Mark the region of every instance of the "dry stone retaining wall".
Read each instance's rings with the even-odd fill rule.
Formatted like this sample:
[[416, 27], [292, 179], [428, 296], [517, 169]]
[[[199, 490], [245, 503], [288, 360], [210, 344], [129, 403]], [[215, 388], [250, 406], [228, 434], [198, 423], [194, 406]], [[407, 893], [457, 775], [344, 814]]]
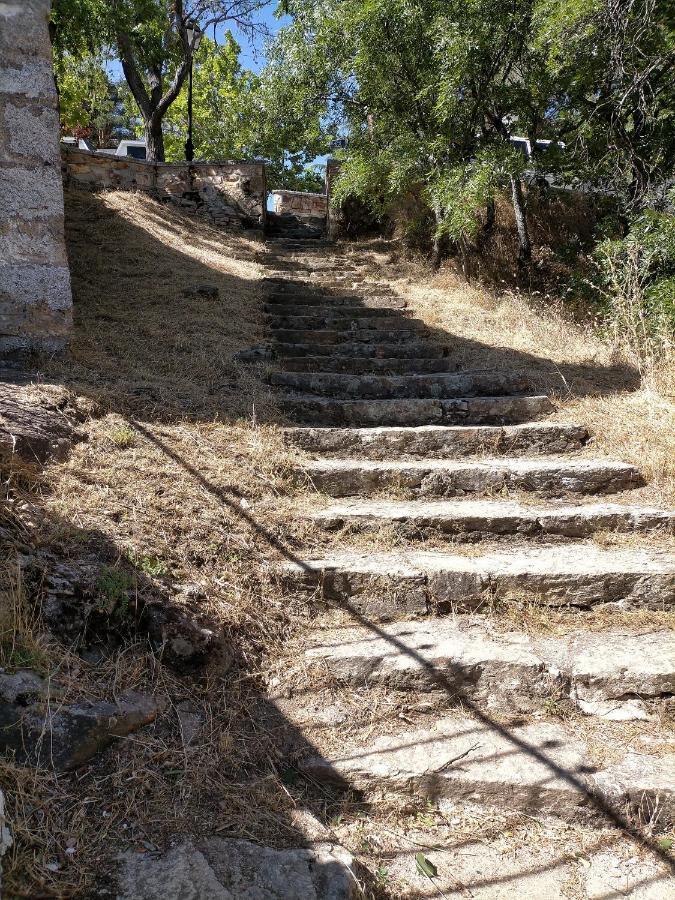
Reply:
[[278, 215], [291, 214], [301, 219], [305, 218], [310, 219], [325, 218], [327, 214], [327, 198], [325, 194], [310, 193], [286, 190], [277, 190], [272, 192], [273, 210]]
[[64, 184], [94, 190], [107, 189], [146, 191], [161, 200], [170, 200], [217, 225], [231, 227], [255, 227], [264, 225], [266, 214], [266, 185], [264, 164], [255, 162], [247, 163], [233, 162], [178, 164], [155, 163], [143, 160], [62, 147]]
[[72, 324], [72, 299], [64, 236], [64, 215], [59, 149], [59, 122], [48, 27], [50, 0], [6, 0], [0, 3], [0, 199], [0, 353], [31, 348], [56, 350], [65, 346]]

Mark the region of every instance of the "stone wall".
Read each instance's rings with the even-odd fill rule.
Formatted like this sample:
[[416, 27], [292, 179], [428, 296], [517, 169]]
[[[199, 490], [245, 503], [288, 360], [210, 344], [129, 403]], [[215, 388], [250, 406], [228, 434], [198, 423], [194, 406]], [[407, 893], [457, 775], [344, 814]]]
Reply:
[[266, 217], [266, 185], [264, 164], [231, 162], [213, 163], [167, 164], [91, 152], [64, 146], [62, 152], [64, 184], [92, 190], [111, 189], [145, 191], [162, 200], [170, 200], [217, 225], [232, 227], [262, 227]]
[[325, 194], [310, 193], [286, 190], [277, 190], [272, 192], [273, 210], [277, 215], [290, 214], [302, 219], [310, 219], [325, 218], [327, 213], [327, 199]]
[[50, 0], [1, 0], [0, 5], [0, 353], [25, 349], [59, 350], [65, 345], [72, 325], [72, 300], [63, 229], [64, 219], [59, 147], [59, 124], [48, 27]]

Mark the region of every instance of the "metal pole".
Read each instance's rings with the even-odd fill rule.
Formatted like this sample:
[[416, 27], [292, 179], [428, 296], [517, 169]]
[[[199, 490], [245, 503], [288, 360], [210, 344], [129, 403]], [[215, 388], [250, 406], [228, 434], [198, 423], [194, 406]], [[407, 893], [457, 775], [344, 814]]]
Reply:
[[193, 131], [193, 103], [192, 99], [193, 89], [193, 61], [191, 59], [189, 73], [188, 98], [188, 137], [185, 146], [185, 157], [187, 162], [192, 162], [194, 158]]

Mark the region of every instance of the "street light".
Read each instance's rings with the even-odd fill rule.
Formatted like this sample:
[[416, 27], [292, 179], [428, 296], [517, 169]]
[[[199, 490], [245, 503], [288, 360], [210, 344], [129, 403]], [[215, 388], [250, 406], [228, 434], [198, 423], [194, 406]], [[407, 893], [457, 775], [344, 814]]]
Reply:
[[203, 33], [196, 22], [188, 21], [185, 27], [188, 46], [190, 49], [190, 60], [188, 94], [188, 135], [185, 147], [185, 157], [187, 162], [192, 162], [194, 158], [193, 131], [193, 67], [194, 55], [197, 51], [203, 37]]

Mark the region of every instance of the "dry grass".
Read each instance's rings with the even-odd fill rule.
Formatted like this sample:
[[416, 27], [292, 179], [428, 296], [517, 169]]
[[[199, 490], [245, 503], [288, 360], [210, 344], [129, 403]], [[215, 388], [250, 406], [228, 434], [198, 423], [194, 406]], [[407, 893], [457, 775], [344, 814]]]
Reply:
[[[76, 193], [67, 197], [68, 239], [75, 303], [76, 328], [70, 356], [39, 363], [48, 385], [35, 387], [37, 395], [62, 390], [87, 418], [82, 427], [87, 439], [73, 447], [67, 463], [50, 463], [41, 475], [10, 467], [0, 525], [11, 543], [73, 567], [94, 564], [103, 573], [121, 573], [133, 596], [127, 613], [84, 641], [103, 651], [91, 657], [41, 634], [35, 618], [43, 584], [20, 585], [11, 547], [4, 579], [3, 662], [11, 667], [30, 664], [48, 673], [64, 700], [113, 698], [129, 688], [156, 696], [163, 708], [154, 725], [116, 744], [76, 775], [61, 776], [5, 765], [2, 778], [16, 844], [4, 862], [3, 882], [8, 896], [80, 897], [90, 892], [94, 878], [112, 870], [114, 857], [125, 850], [165, 846], [169, 835], [209, 833], [255, 838], [272, 844], [301, 842], [288, 811], [294, 805], [280, 780], [271, 711], [256, 676], [264, 650], [280, 646], [302, 607], [282, 599], [268, 575], [277, 540], [282, 541], [294, 489], [288, 480], [294, 457], [281, 440], [274, 403], [260, 369], [237, 364], [233, 354], [261, 341], [260, 267], [256, 240], [225, 234], [139, 194], [108, 193], [97, 196]], [[216, 632], [223, 649], [201, 673], [176, 673], [162, 663], [136, 626], [134, 612], [150, 602], [183, 609]], [[188, 744], [179, 714], [186, 706], [199, 725], [196, 738]], [[219, 300], [184, 295], [199, 283], [218, 286]]]

